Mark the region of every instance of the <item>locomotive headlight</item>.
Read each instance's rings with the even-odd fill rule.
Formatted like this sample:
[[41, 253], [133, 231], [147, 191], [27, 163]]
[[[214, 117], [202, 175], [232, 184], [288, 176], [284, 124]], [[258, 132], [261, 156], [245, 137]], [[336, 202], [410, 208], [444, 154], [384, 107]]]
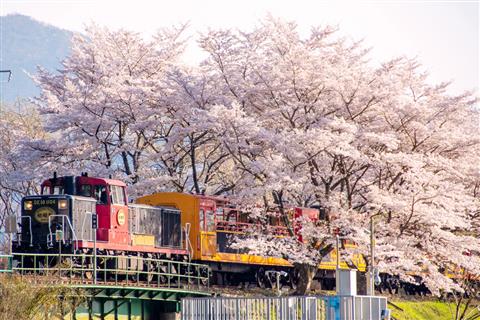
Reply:
[[59, 200], [58, 204], [58, 208], [61, 209], [67, 209], [68, 207], [68, 201], [66, 199], [62, 199], [60, 200]]
[[33, 202], [31, 201], [25, 201], [24, 204], [24, 209], [27, 210], [32, 210], [33, 206]]

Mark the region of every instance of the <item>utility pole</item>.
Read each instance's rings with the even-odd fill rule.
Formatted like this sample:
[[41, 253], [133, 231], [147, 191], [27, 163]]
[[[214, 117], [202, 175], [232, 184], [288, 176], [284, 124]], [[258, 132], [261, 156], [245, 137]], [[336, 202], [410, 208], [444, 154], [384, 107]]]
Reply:
[[370, 217], [370, 260], [368, 273], [369, 273], [368, 283], [367, 290], [367, 295], [375, 296], [375, 285], [380, 285], [381, 279], [375, 267], [375, 225], [374, 218], [382, 213], [377, 213]]
[[338, 233], [337, 233], [335, 237], [336, 237], [336, 272], [335, 276], [336, 282], [336, 293], [339, 294], [340, 290], [340, 252], [339, 254], [340, 246], [340, 237]]
[[374, 216], [370, 216], [370, 256], [369, 273], [369, 277], [370, 281], [369, 282], [368, 295], [374, 296], [375, 294], [374, 289], [375, 291], [374, 276], [374, 272], [375, 250], [375, 240], [374, 231], [375, 233], [374, 224], [374, 219], [373, 221]]
[[58, 265], [57, 263], [58, 269], [58, 274], [59, 280], [61, 277], [61, 268], [62, 260], [61, 262], [62, 250], [62, 241], [64, 238], [64, 236], [63, 231], [58, 229], [55, 233], [55, 240], [57, 241], [58, 245]]

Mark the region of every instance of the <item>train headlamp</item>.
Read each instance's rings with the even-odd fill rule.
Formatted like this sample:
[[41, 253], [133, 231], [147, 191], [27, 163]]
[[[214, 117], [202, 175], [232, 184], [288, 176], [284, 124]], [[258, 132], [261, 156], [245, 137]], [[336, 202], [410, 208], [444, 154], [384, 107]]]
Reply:
[[24, 204], [24, 209], [27, 210], [32, 210], [33, 206], [33, 202], [31, 201], [25, 201]]
[[58, 208], [61, 210], [63, 209], [67, 209], [68, 207], [68, 201], [66, 199], [63, 199], [59, 200], [58, 204]]

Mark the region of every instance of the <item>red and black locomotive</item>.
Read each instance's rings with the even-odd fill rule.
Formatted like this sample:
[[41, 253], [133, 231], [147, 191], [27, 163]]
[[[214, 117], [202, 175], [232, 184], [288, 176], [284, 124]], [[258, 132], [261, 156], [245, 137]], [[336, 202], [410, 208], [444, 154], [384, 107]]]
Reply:
[[[125, 183], [117, 180], [90, 177], [85, 173], [80, 176], [69, 176], [57, 177], [55, 173], [53, 178], [44, 181], [41, 186], [41, 195], [27, 196], [22, 199], [21, 232], [12, 249], [16, 252], [56, 252], [60, 249], [65, 253], [91, 253], [94, 247], [94, 240], [98, 252], [111, 255], [131, 255], [158, 258], [169, 258], [175, 260], [184, 260], [188, 258], [188, 252], [184, 244], [184, 234], [182, 228], [180, 211], [174, 208], [129, 204], [128, 201]], [[97, 223], [92, 225], [92, 215], [96, 215]]]

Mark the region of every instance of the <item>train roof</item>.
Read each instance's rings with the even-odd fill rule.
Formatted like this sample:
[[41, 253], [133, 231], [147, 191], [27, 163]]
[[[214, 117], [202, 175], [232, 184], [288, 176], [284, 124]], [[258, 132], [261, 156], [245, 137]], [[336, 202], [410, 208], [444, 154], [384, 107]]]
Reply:
[[87, 176], [81, 175], [83, 176], [63, 176], [55, 177], [47, 179], [42, 182], [42, 186], [47, 186], [51, 184], [53, 179], [56, 179], [61, 180], [67, 178], [72, 178], [76, 179], [79, 178], [83, 181], [81, 182], [86, 182], [97, 183], [102, 182], [108, 185], [111, 185], [125, 187], [127, 186], [123, 181], [119, 180], [111, 179], [107, 178], [93, 177]]

